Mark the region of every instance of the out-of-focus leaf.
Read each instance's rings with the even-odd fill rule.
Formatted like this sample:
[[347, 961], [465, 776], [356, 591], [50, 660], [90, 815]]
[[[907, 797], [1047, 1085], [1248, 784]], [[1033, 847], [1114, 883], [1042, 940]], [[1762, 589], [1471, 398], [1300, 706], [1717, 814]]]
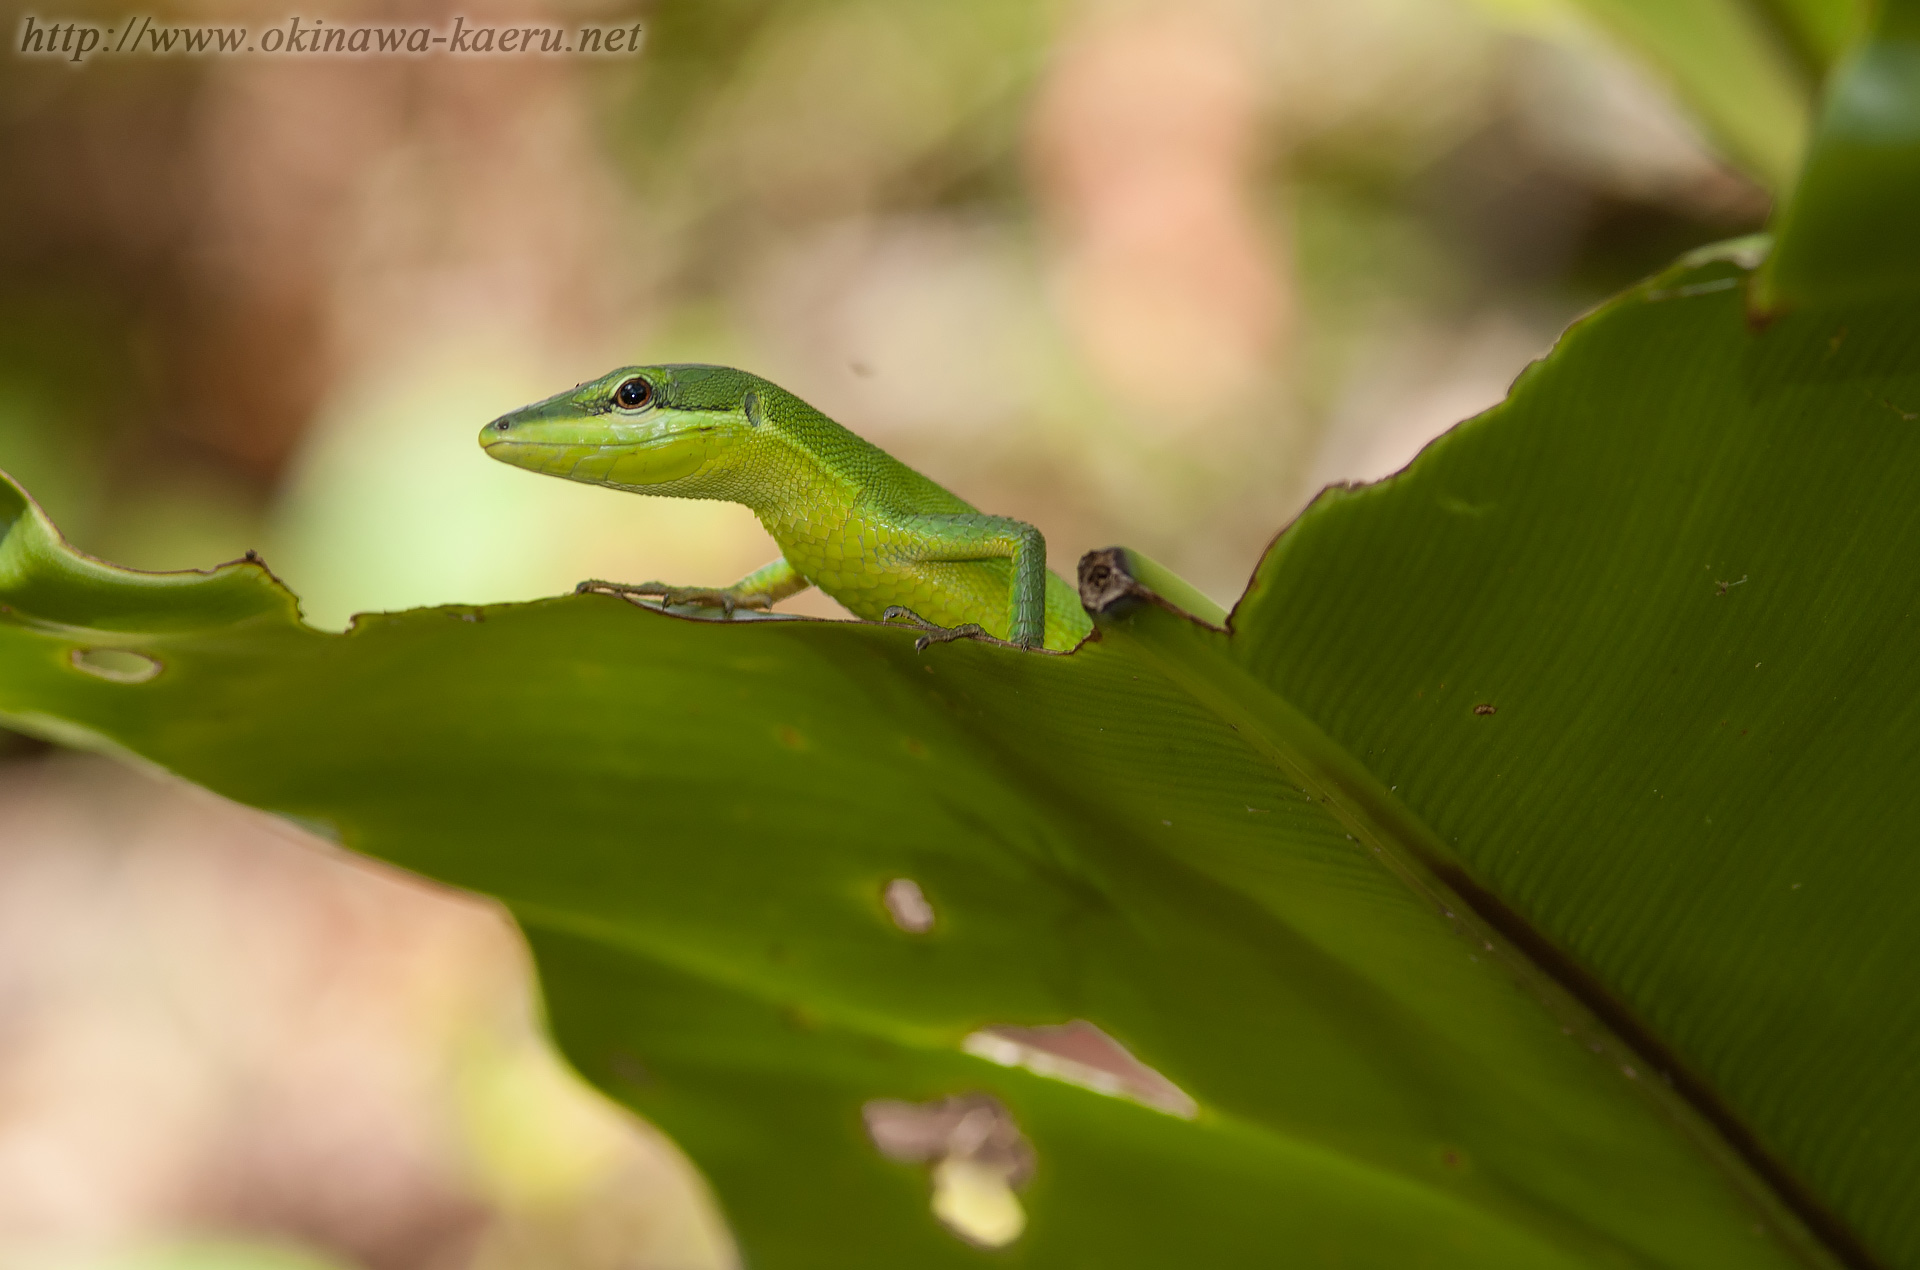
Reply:
[[1920, 287], [1920, 232], [1914, 208], [1920, 207], [1920, 1], [1885, 0], [1873, 36], [1836, 69], [1826, 91], [1804, 170], [1777, 223], [1775, 252], [1765, 269], [1757, 300], [1762, 309], [1854, 301]]
[[[1692, 109], [1731, 160], [1772, 190], [1791, 183], [1805, 139], [1815, 79], [1800, 63], [1772, 15], [1764, 7], [1744, 0], [1578, 0], [1579, 5], [1648, 62]], [[1810, 31], [1825, 39], [1828, 23], [1811, 21], [1827, 9], [1819, 0], [1781, 0], [1783, 8], [1805, 9]]]

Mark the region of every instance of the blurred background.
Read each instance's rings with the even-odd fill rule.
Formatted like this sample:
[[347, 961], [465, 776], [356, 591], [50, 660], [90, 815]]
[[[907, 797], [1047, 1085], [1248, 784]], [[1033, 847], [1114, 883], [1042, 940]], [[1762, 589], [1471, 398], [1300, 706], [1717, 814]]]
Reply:
[[[1614, 38], [1556, 0], [669, 0], [639, 8], [542, 0], [368, 0], [299, 10], [334, 22], [645, 21], [638, 57], [99, 58], [79, 66], [0, 54], [0, 459], [81, 549], [139, 569], [202, 568], [258, 549], [319, 626], [341, 628], [355, 611], [555, 595], [585, 577], [725, 584], [777, 551], [744, 508], [633, 497], [537, 477], [485, 460], [473, 438], [486, 419], [629, 361], [737, 363], [775, 379], [983, 508], [1038, 523], [1057, 569], [1115, 541], [1143, 548], [1230, 604], [1272, 535], [1325, 483], [1386, 476], [1447, 425], [1488, 406], [1579, 312], [1687, 248], [1759, 228], [1769, 208], [1762, 162], [1730, 163]], [[345, 858], [285, 826], [150, 775], [13, 739], [0, 762], [0, 1267], [576, 1267], [687, 1270], [731, 1264], [730, 1245], [699, 1182], [667, 1143], [578, 1083], [544, 1047], [524, 949], [496, 909]], [[157, 20], [269, 24], [290, 12], [252, 0], [170, 0]], [[89, 1], [39, 18], [115, 22], [123, 12]], [[825, 617], [839, 610], [812, 592], [782, 607]]]

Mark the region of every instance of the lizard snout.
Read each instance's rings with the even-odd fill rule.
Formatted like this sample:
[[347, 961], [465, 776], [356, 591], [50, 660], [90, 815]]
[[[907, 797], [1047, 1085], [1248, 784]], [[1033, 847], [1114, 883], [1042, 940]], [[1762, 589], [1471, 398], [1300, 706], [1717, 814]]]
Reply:
[[478, 442], [484, 450], [491, 450], [497, 445], [518, 440], [513, 434], [516, 421], [515, 414], [511, 413], [499, 417], [488, 423], [479, 431]]

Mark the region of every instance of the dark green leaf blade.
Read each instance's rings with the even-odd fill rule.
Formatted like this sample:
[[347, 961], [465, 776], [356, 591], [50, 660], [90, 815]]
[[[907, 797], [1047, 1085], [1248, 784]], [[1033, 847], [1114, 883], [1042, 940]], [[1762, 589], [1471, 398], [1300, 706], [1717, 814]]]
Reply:
[[1909, 985], [1920, 950], [1920, 637], [1920, 300], [1798, 311], [1755, 331], [1742, 313], [1743, 270], [1726, 260], [1683, 266], [1578, 325], [1503, 405], [1457, 429], [1388, 483], [1326, 495], [1279, 540], [1235, 618], [1237, 654], [1404, 797], [1487, 886], [1623, 998], [1733, 1110], [1762, 1144], [1890, 1265], [1920, 1266], [1920, 1152], [1920, 1017]]

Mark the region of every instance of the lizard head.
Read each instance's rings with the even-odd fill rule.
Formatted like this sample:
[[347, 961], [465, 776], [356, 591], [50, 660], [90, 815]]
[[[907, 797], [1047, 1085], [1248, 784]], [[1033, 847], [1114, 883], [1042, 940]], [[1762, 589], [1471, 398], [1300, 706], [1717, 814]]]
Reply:
[[491, 457], [533, 471], [627, 490], [687, 496], [724, 493], [725, 478], [741, 465], [761, 431], [760, 401], [778, 389], [756, 377], [725, 367], [693, 365], [629, 366], [497, 418], [480, 431], [479, 443]]

